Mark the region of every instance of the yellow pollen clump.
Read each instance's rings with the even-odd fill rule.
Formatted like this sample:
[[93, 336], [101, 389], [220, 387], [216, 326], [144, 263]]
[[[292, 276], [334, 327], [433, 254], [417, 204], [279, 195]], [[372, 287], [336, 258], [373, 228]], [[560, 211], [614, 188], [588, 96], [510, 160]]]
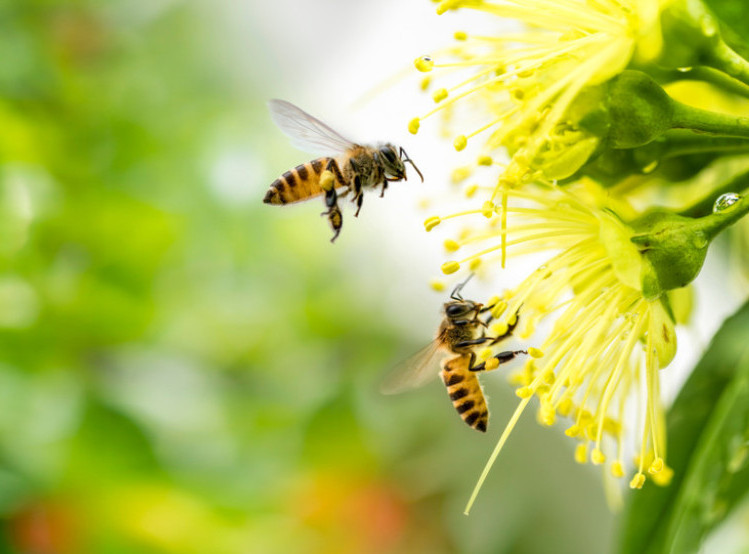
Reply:
[[441, 269], [444, 274], [450, 274], [454, 273], [460, 269], [460, 264], [455, 261], [450, 261], [442, 264]]
[[429, 284], [432, 289], [438, 292], [443, 292], [446, 288], [446, 286], [444, 282], [440, 280], [436, 279], [432, 279]]
[[[504, 312], [507, 308], [507, 303], [503, 301], [499, 301], [495, 306], [493, 306], [491, 314], [494, 319], [499, 318]], [[503, 333], [508, 330], [508, 325], [505, 321], [504, 323], [499, 323], [493, 328], [498, 329], [499, 324], [503, 326]]]
[[469, 198], [473, 197], [477, 191], [479, 187], [478, 184], [473, 184], [466, 187], [465, 191], [465, 195], [468, 199]]
[[532, 357], [537, 359], [543, 357], [544, 353], [540, 350], [534, 347], [529, 347], [528, 350], [528, 354]]
[[450, 239], [446, 239], [443, 244], [445, 249], [450, 252], [454, 252], [458, 250], [460, 247], [459, 243], [458, 243], [454, 240]]
[[499, 365], [499, 360], [495, 357], [490, 357], [485, 363], [485, 370], [490, 371], [495, 369], [500, 366]]
[[456, 31], [454, 34], [454, 38], [455, 40], [464, 41], [467, 39], [467, 33], [463, 31]]
[[431, 231], [432, 229], [441, 223], [441, 218], [437, 216], [434, 216], [427, 218], [424, 223], [427, 232]]
[[543, 405], [540, 410], [538, 419], [541, 424], [547, 426], [551, 426], [555, 423], [556, 419], [556, 415], [555, 411], [553, 407], [548, 405]]
[[496, 334], [497, 336], [501, 336], [505, 334], [507, 332], [508, 328], [507, 324], [505, 323], [497, 323], [492, 326], [492, 332]]
[[458, 151], [462, 151], [467, 145], [467, 138], [463, 135], [458, 135], [460, 136], [456, 137], [453, 143], [454, 148]]
[[659, 486], [665, 486], [669, 485], [673, 477], [674, 473], [673, 469], [667, 466], [664, 466], [663, 470], [653, 475], [652, 478], [653, 482]]
[[408, 125], [408, 129], [410, 133], [415, 135], [418, 131], [420, 126], [420, 119], [417, 117], [411, 120]]
[[614, 461], [611, 467], [611, 473], [613, 477], [617, 478], [621, 478], [624, 476], [624, 472], [622, 464], [620, 461]]
[[656, 474], [662, 471], [664, 466], [664, 462], [662, 458], [658, 457], [660, 458], [656, 458], [650, 466], [648, 470], [649, 474]]
[[573, 424], [573, 425], [566, 429], [565, 432], [566, 436], [574, 438], [580, 434], [580, 428], [577, 424]]
[[516, 390], [515, 392], [517, 396], [524, 399], [529, 398], [532, 396], [534, 391], [529, 386], [525, 386]]
[[451, 174], [451, 181], [456, 184], [461, 182], [471, 176], [472, 172], [472, 168], [467, 166], [459, 167], [453, 170]]
[[482, 261], [480, 258], [474, 258], [469, 264], [469, 268], [472, 270], [476, 270], [481, 265]]
[[448, 95], [448, 91], [444, 88], [440, 88], [435, 91], [434, 92], [432, 96], [434, 101], [437, 103], [445, 99]]
[[580, 444], [576, 447], [574, 457], [576, 462], [580, 464], [585, 464], [587, 461], [587, 444]]
[[482, 207], [482, 215], [487, 218], [491, 218], [493, 216], [494, 210], [494, 204], [490, 201], [485, 201]]
[[606, 461], [606, 457], [604, 453], [598, 448], [597, 448], [592, 451], [591, 460], [594, 465], [601, 465]]
[[477, 161], [478, 165], [486, 166], [490, 166], [493, 164], [493, 160], [490, 156], [486, 155], [483, 155], [479, 157]]
[[494, 307], [496, 305], [501, 301], [500, 297], [495, 295], [496, 296], [493, 296], [486, 302], [485, 307], [490, 308]]
[[324, 170], [320, 177], [320, 185], [323, 190], [329, 191], [333, 188], [334, 184], [334, 176], [332, 172], [328, 170]]
[[427, 72], [431, 71], [434, 67], [434, 63], [431, 57], [426, 55], [418, 58], [413, 62], [417, 70], [421, 72]]
[[644, 474], [638, 472], [633, 478], [630, 482], [629, 486], [633, 489], [641, 489], [644, 484], [646, 479]]
[[562, 400], [557, 407], [558, 413], [563, 416], [568, 416], [572, 409], [573, 405], [572, 400], [568, 397]]

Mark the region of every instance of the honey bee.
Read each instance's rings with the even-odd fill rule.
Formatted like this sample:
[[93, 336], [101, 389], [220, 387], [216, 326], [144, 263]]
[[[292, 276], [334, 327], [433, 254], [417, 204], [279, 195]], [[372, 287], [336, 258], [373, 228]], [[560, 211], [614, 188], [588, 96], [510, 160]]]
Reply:
[[[363, 190], [382, 186], [380, 197], [384, 196], [388, 183], [407, 179], [405, 163], [411, 163], [423, 183], [423, 176], [402, 147], [398, 148], [389, 142], [372, 146], [357, 144], [339, 134], [327, 125], [289, 102], [281, 100], [270, 100], [269, 107], [272, 119], [281, 130], [290, 138], [293, 145], [307, 152], [327, 155], [298, 166], [286, 172], [271, 184], [263, 200], [265, 204], [282, 205], [307, 200], [323, 194], [327, 211], [320, 215], [326, 216], [334, 233], [331, 242], [338, 237], [342, 224], [342, 214], [336, 199], [352, 193], [351, 200], [357, 207], [355, 217], [359, 214], [363, 201]], [[323, 177], [325, 171], [330, 172], [327, 183]], [[339, 194], [335, 189], [346, 189]]]
[[[476, 348], [480, 345], [494, 345], [511, 335], [517, 324], [517, 317], [503, 334], [495, 337], [485, 335], [492, 317], [491, 312], [485, 320], [478, 317], [492, 308], [461, 297], [461, 291], [467, 280], [454, 289], [448, 302], [443, 305], [443, 318], [435, 339], [423, 349], [407, 360], [386, 381], [383, 392], [387, 394], [397, 393], [424, 384], [433, 374], [431, 370], [434, 366], [438, 355], [442, 354], [441, 376], [453, 406], [465, 423], [477, 431], [487, 432], [489, 414], [487, 405], [477, 373], [486, 370], [486, 361], [476, 365]], [[501, 365], [528, 351], [503, 351], [494, 356]]]

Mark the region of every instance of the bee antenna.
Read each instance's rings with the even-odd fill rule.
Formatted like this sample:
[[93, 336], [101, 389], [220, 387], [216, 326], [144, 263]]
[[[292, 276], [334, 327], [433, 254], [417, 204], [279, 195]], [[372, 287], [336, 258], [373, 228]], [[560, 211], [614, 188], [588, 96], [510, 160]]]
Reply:
[[411, 164], [420, 177], [421, 181], [424, 182], [424, 179], [422, 174], [418, 168], [415, 164], [410, 158], [406, 152], [403, 147], [400, 147], [400, 150], [399, 154], [404, 163], [406, 162], [411, 163]]
[[463, 287], [472, 279], [475, 274], [471, 273], [464, 281], [458, 284], [452, 292], [450, 298], [454, 300], [460, 301], [464, 300], [461, 294]]

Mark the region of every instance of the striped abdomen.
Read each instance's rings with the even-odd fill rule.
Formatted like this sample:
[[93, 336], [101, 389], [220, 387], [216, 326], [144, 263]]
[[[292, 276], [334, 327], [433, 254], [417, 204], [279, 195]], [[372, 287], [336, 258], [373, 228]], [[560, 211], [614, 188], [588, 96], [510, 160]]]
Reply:
[[471, 354], [464, 354], [444, 362], [441, 374], [454, 407], [464, 421], [472, 428], [485, 433], [488, 426], [488, 409], [482, 389], [475, 372], [470, 371], [470, 365], [472, 358]]
[[[264, 198], [264, 203], [271, 204], [285, 204], [297, 202], [309, 199], [322, 194], [324, 192], [320, 185], [320, 177], [332, 158], [324, 157], [298, 166], [284, 174], [272, 183]], [[344, 185], [342, 176], [337, 164], [334, 160], [330, 167], [336, 181], [335, 187], [339, 187]]]

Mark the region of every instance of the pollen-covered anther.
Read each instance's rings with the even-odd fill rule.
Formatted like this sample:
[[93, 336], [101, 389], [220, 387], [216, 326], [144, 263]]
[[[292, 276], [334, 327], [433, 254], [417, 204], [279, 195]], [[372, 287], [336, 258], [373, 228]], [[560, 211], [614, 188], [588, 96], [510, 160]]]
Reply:
[[487, 308], [492, 308], [498, 304], [501, 300], [502, 299], [498, 296], [494, 295], [495, 296], [490, 297], [485, 304], [486, 309]]
[[556, 377], [555, 373], [554, 373], [553, 369], [549, 369], [544, 372], [543, 377], [544, 383], [548, 385], [552, 385], [555, 383]]
[[569, 427], [565, 430], [565, 434], [569, 437], [573, 438], [579, 436], [580, 432], [580, 428], [577, 424], [573, 424], [573, 425]]
[[449, 252], [453, 252], [457, 251], [460, 247], [460, 244], [454, 240], [450, 239], [446, 239], [443, 244], [445, 249]]
[[442, 292], [447, 289], [446, 288], [444, 281], [436, 279], [432, 279], [429, 284], [432, 289], [438, 292]]
[[[496, 319], [500, 317], [506, 311], [507, 307], [507, 302], [501, 301], [496, 303], [493, 307], [491, 313], [492, 317]], [[502, 332], [497, 334], [503, 334], [507, 332], [508, 328], [508, 324], [505, 322], [501, 323], [497, 323], [494, 327], [496, 333], [500, 329], [502, 329]], [[503, 327], [498, 327], [501, 325]]]
[[468, 36], [466, 32], [462, 31], [456, 31], [454, 34], [454, 39], [460, 41], [466, 41]]
[[470, 177], [473, 171], [471, 167], [467, 166], [463, 166], [454, 169], [451, 174], [451, 182], [455, 184], [459, 183]]
[[495, 208], [494, 204], [490, 201], [486, 201], [483, 205], [481, 211], [482, 215], [488, 219], [492, 217], [494, 214], [494, 208]]
[[420, 127], [420, 118], [416, 117], [409, 122], [408, 127], [408, 131], [412, 134], [417, 134]]
[[460, 268], [460, 264], [455, 261], [449, 261], [441, 265], [441, 269], [444, 274], [451, 274], [457, 272]]
[[616, 478], [621, 478], [624, 476], [624, 472], [623, 467], [621, 462], [617, 460], [612, 463], [611, 470], [611, 475]]
[[641, 489], [644, 484], [646, 479], [644, 473], [638, 472], [629, 483], [630, 488], [635, 489]]
[[417, 70], [421, 72], [427, 72], [431, 71], [434, 67], [434, 61], [429, 55], [425, 55], [418, 58], [413, 62]]
[[576, 462], [580, 464], [585, 464], [587, 461], [587, 453], [588, 449], [586, 444], [578, 444], [575, 450], [574, 457]]
[[591, 454], [591, 460], [594, 465], [600, 465], [605, 463], [606, 459], [605, 455], [600, 448], [595, 448]]
[[538, 419], [541, 424], [547, 426], [551, 426], [555, 423], [556, 419], [556, 412], [550, 404], [546, 403], [542, 403], [540, 410], [539, 409]]
[[534, 393], [534, 389], [528, 386], [523, 386], [515, 391], [516, 396], [520, 398], [525, 399], [530, 398]]
[[448, 92], [445, 88], [442, 88], [435, 90], [432, 96], [434, 101], [437, 103], [441, 102], [443, 100], [448, 97]]
[[427, 232], [431, 231], [432, 229], [441, 223], [441, 218], [438, 216], [433, 216], [428, 218], [424, 221], [424, 225]]
[[482, 259], [480, 258], [475, 258], [470, 261], [469, 266], [470, 270], [474, 271], [478, 269], [480, 267], [482, 263]]
[[483, 348], [478, 354], [478, 358], [483, 361], [488, 359], [493, 356], [493, 352], [491, 348]]
[[320, 187], [325, 191], [330, 191], [334, 186], [335, 179], [333, 173], [327, 169], [322, 172], [320, 179]]
[[431, 78], [430, 76], [426, 76], [421, 80], [420, 85], [420, 89], [425, 92], [431, 83]]
[[490, 371], [495, 369], [500, 366], [499, 361], [496, 357], [492, 357], [485, 361], [485, 369], [486, 371]]
[[673, 469], [665, 465], [661, 471], [653, 475], [652, 474], [652, 479], [655, 484], [659, 486], [665, 486], [669, 485], [673, 477], [674, 473]]
[[479, 187], [478, 184], [472, 184], [468, 186], [467, 186], [464, 193], [467, 198], [472, 198], [478, 190]]
[[656, 474], [662, 471], [664, 467], [664, 463], [663, 459], [659, 457], [660, 458], [657, 458], [653, 461], [647, 471], [651, 474]]
[[491, 328], [492, 332], [498, 336], [502, 336], [503, 335], [507, 332], [508, 328], [507, 324], [503, 322], [499, 323], [493, 324]]
[[453, 144], [454, 148], [458, 151], [462, 151], [467, 145], [467, 139], [465, 135], [459, 135], [454, 139]]
[[518, 317], [517, 313], [513, 313], [513, 314], [509, 316], [507, 320], [507, 324], [510, 326], [515, 325], [517, 322]]
[[493, 158], [487, 155], [481, 155], [477, 160], [477, 164], [483, 166], [491, 166], [493, 163]]
[[568, 416], [571, 412], [573, 407], [573, 403], [571, 399], [567, 397], [560, 402], [557, 407], [557, 412], [564, 417]]
[[527, 350], [529, 355], [534, 358], [539, 359], [537, 358], [542, 358], [544, 355], [543, 351], [534, 347], [529, 347]]

